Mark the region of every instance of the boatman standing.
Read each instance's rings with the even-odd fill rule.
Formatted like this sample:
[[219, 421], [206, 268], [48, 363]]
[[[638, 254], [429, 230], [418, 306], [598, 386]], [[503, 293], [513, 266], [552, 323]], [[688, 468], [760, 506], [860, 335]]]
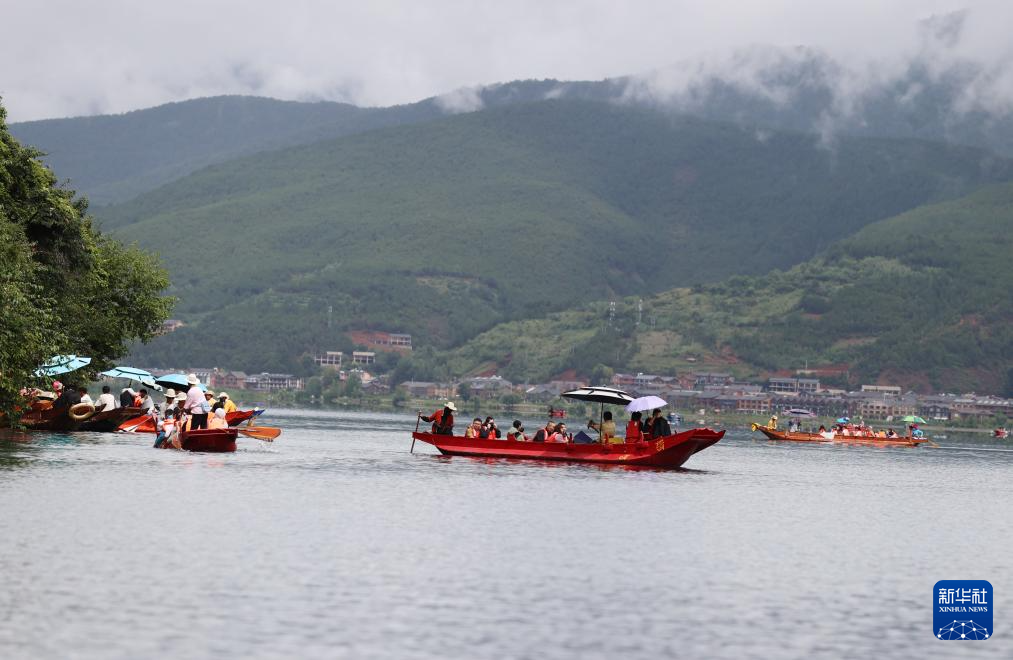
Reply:
[[418, 412], [420, 418], [424, 421], [432, 423], [432, 433], [442, 435], [453, 435], [453, 430], [454, 420], [453, 413], [457, 411], [455, 403], [447, 401], [442, 410], [438, 410], [428, 417], [421, 415], [421, 411]]

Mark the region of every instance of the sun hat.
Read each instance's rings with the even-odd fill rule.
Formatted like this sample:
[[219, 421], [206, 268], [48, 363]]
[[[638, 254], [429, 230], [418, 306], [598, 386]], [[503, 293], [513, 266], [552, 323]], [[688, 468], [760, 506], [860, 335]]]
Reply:
[[164, 395], [167, 401], [170, 401], [174, 399], [177, 395], [177, 394], [174, 389], [170, 388], [165, 391]]
[[206, 390], [203, 394], [207, 397], [214, 397], [214, 392], [211, 390]]
[[199, 381], [194, 373], [187, 374], [187, 383], [192, 386], [195, 385], [199, 385]]
[[223, 391], [218, 394], [218, 398], [222, 398], [227, 399], [229, 398], [229, 395], [225, 392]]
[[452, 411], [456, 412], [458, 410], [453, 402], [447, 401], [449, 402], [446, 402], [444, 407]]
[[182, 402], [186, 400], [187, 396], [185, 393], [179, 392], [181, 393], [178, 393], [175, 400], [178, 402]]

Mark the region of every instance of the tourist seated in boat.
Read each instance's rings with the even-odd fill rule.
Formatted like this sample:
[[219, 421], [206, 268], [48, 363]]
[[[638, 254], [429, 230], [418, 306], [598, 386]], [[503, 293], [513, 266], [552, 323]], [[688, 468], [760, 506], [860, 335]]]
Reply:
[[225, 418], [226, 413], [223, 408], [219, 408], [210, 416], [208, 424], [208, 429], [228, 429], [228, 424]]
[[482, 422], [481, 418], [476, 417], [468, 427], [465, 433], [465, 437], [470, 438], [479, 438], [482, 427]]
[[611, 411], [605, 411], [600, 425], [593, 420], [588, 420], [587, 428], [599, 431], [601, 443], [620, 443], [625, 441], [621, 438], [618, 438], [616, 434], [616, 428]]
[[896, 432], [892, 429], [888, 429], [886, 432], [886, 437], [889, 438], [894, 438], [898, 437]]
[[661, 409], [655, 409], [654, 408], [648, 434], [645, 429], [645, 435], [648, 435], [652, 438], [659, 438], [666, 437], [672, 434], [671, 428], [668, 419], [662, 415]]
[[556, 424], [551, 419], [546, 422], [545, 426], [537, 431], [533, 437], [532, 442], [549, 442], [551, 437], [555, 432], [556, 428]]
[[209, 422], [211, 413], [213, 413], [214, 409], [214, 405], [216, 401], [214, 393], [212, 390], [208, 389], [204, 394], [208, 409], [209, 417]]
[[514, 420], [510, 429], [507, 433], [507, 440], [523, 441], [527, 441], [528, 439], [524, 432], [524, 428], [520, 420]]
[[454, 422], [453, 413], [457, 411], [455, 403], [448, 401], [441, 410], [437, 410], [431, 416], [422, 416], [419, 410], [419, 416], [421, 420], [432, 423], [432, 433], [442, 435], [453, 435], [453, 428]]
[[625, 440], [627, 443], [632, 442], [638, 442], [643, 440], [642, 412], [633, 412], [630, 419], [626, 425]]
[[97, 400], [95, 406], [97, 412], [109, 411], [116, 408], [116, 401], [111, 392], [111, 388], [107, 385], [102, 385], [102, 391]]
[[78, 387], [80, 403], [83, 403], [94, 406], [94, 402], [90, 396], [86, 387], [82, 386]]
[[67, 410], [81, 402], [79, 390], [72, 386], [61, 386], [58, 390], [57, 385], [60, 383], [54, 381], [54, 391], [59, 390], [59, 394], [51, 407], [56, 410], [63, 409]]
[[767, 424], [767, 428], [771, 430], [777, 430], [777, 426], [778, 416], [776, 415], [772, 415], [769, 420]]
[[132, 407], [136, 394], [131, 387], [125, 387], [121, 392], [119, 399], [119, 407]]
[[489, 416], [484, 421], [480, 430], [479, 437], [485, 439], [498, 439], [500, 436], [500, 432], [493, 417]]
[[145, 412], [149, 412], [154, 406], [154, 402], [149, 393], [147, 389], [143, 388], [139, 390], [140, 405], [138, 406]]
[[227, 393], [223, 391], [218, 393], [218, 399], [212, 408], [219, 407], [224, 407], [226, 414], [236, 412], [237, 408], [236, 404], [231, 399]]
[[556, 427], [554, 432], [548, 438], [547, 442], [556, 443], [569, 443], [573, 437], [567, 433], [566, 424], [561, 421]]
[[156, 422], [156, 436], [154, 447], [159, 448], [168, 442], [177, 449], [182, 449], [179, 433], [187, 419], [182, 409], [182, 402], [186, 400], [184, 395], [180, 394], [181, 399], [168, 399], [164, 405], [164, 409], [158, 416]]

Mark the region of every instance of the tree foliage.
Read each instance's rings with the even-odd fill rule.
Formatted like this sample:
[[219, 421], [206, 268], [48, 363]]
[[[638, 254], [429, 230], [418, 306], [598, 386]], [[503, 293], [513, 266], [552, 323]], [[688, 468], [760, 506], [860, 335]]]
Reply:
[[19, 388], [40, 382], [32, 373], [53, 354], [72, 353], [92, 357], [91, 372], [109, 367], [112, 361], [126, 353], [130, 340], [151, 340], [170, 310], [173, 301], [160, 294], [168, 285], [167, 273], [137, 247], [126, 247], [97, 231], [87, 215], [87, 202], [57, 183], [55, 175], [41, 163], [39, 151], [21, 145], [7, 130], [5, 110], [0, 106], [0, 317], [0, 408], [11, 411], [17, 402]]

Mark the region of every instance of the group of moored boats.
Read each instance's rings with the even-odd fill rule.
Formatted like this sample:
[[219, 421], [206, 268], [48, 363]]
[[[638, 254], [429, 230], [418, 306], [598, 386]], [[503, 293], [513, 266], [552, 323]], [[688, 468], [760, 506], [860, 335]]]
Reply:
[[[156, 434], [156, 417], [142, 408], [130, 406], [97, 412], [93, 404], [80, 403], [67, 408], [56, 408], [50, 399], [34, 399], [20, 419], [20, 425], [31, 430], [62, 432], [86, 431], [91, 432], [121, 432]], [[229, 428], [211, 429], [181, 430], [179, 434], [180, 446], [183, 450], [201, 452], [236, 452], [236, 440], [240, 434], [262, 440], [273, 440], [279, 433], [278, 429], [252, 426], [252, 421], [264, 412], [261, 407], [248, 410], [237, 410], [224, 415]], [[164, 443], [160, 448], [174, 448], [170, 443]]]

